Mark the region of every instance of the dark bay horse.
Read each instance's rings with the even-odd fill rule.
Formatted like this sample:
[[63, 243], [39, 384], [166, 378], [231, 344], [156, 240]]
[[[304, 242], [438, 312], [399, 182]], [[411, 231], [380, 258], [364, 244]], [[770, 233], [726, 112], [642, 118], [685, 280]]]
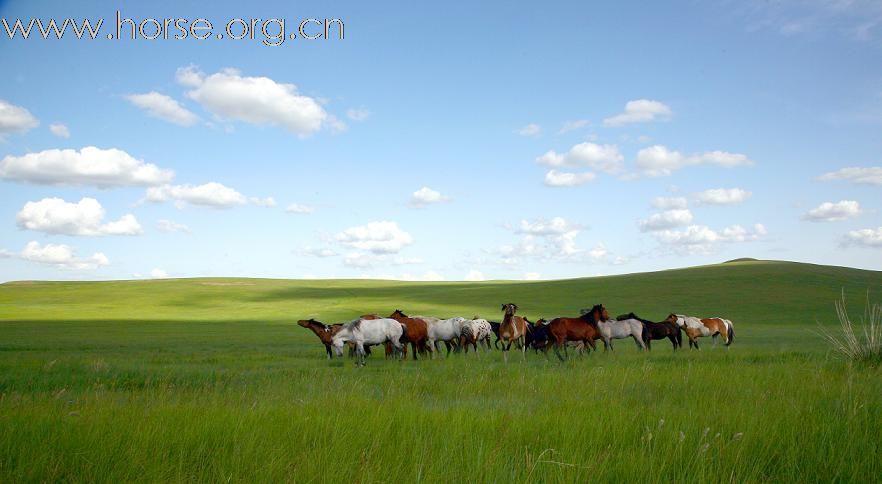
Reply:
[[682, 331], [677, 325], [666, 320], [659, 322], [652, 322], [639, 317], [632, 312], [628, 314], [617, 317], [616, 320], [629, 319], [635, 319], [643, 323], [644, 327], [643, 338], [644, 343], [647, 349], [651, 350], [651, 340], [658, 340], [667, 338], [671, 341], [674, 351], [682, 346]]
[[[607, 310], [599, 303], [579, 317], [565, 317], [553, 319], [548, 325], [556, 354], [561, 361], [565, 361], [566, 343], [570, 341], [580, 342], [587, 347], [588, 345], [592, 349], [596, 349], [595, 340], [603, 338], [598, 327], [598, 321], [606, 321], [610, 319]], [[561, 354], [560, 348], [564, 348], [564, 354]]]
[[327, 325], [311, 318], [307, 320], [299, 320], [298, 325], [310, 330], [320, 339], [321, 343], [325, 346], [328, 359], [332, 359], [333, 358], [331, 350], [332, 339], [342, 326], [342, 324]]

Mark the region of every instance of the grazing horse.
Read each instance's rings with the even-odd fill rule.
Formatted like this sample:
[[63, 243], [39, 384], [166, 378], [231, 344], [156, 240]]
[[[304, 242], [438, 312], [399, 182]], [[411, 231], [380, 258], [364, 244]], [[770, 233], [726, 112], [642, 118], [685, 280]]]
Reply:
[[499, 335], [502, 342], [504, 359], [507, 363], [507, 355], [513, 342], [518, 342], [522, 350], [522, 359], [525, 359], [526, 350], [525, 341], [527, 331], [527, 327], [525, 319], [514, 314], [518, 308], [516, 304], [511, 303], [501, 305], [504, 316], [503, 320], [500, 324]]
[[[384, 344], [386, 358], [394, 356], [394, 349], [390, 342]], [[380, 316], [376, 314], [366, 314], [359, 317], [361, 319], [370, 320], [385, 319]], [[407, 353], [407, 347], [405, 344], [402, 348], [402, 359], [406, 359]], [[367, 354], [370, 355], [370, 348], [369, 345], [366, 349]]]
[[477, 354], [479, 344], [486, 346], [486, 350], [490, 350], [490, 336], [493, 332], [490, 324], [487, 320], [481, 319], [476, 316], [474, 319], [464, 321], [461, 332], [460, 339], [460, 345], [467, 354], [469, 345], [471, 345]]
[[[609, 319], [608, 311], [601, 304], [597, 304], [589, 311], [584, 313], [579, 317], [567, 317], [555, 318], [548, 324], [554, 345], [555, 353], [561, 361], [565, 361], [566, 343], [570, 341], [580, 342], [584, 345], [596, 350], [595, 339], [603, 339], [598, 325], [598, 321], [605, 321]], [[564, 348], [564, 354], [561, 354], [560, 348]]]
[[641, 321], [644, 326], [643, 340], [648, 350], [651, 350], [651, 341], [667, 338], [671, 341], [674, 351], [682, 346], [682, 332], [679, 326], [666, 320], [659, 322], [654, 322], [640, 318], [634, 312], [625, 315], [617, 317], [617, 319], [635, 319]]
[[731, 321], [726, 319], [716, 317], [710, 318], [701, 318], [676, 314], [672, 313], [667, 317], [665, 321], [675, 324], [684, 330], [689, 340], [690, 348], [694, 348], [700, 350], [698, 343], [698, 338], [708, 336], [715, 337], [721, 334], [727, 347], [734, 341], [734, 327]]
[[492, 333], [495, 335], [495, 340], [493, 344], [496, 349], [500, 349], [499, 343], [500, 339], [499, 332], [500, 324], [502, 323], [493, 321], [489, 321], [491, 328]]
[[[605, 348], [613, 351], [612, 339], [633, 338], [639, 349], [646, 349], [643, 336], [644, 330], [644, 324], [640, 321], [634, 318], [629, 318], [621, 319], [617, 318], [614, 320], [598, 321], [598, 325]], [[589, 310], [582, 309], [583, 313]]]
[[[418, 350], [424, 350], [427, 348], [428, 332], [428, 325], [424, 320], [416, 318], [411, 318], [397, 308], [388, 318], [394, 319], [406, 327], [404, 336], [411, 345], [413, 361], [418, 359], [417, 354]], [[433, 348], [429, 348], [429, 351], [433, 351]]]
[[447, 356], [449, 356], [451, 349], [451, 342], [459, 339], [462, 332], [463, 325], [467, 320], [461, 316], [442, 320], [438, 320], [428, 325], [428, 331], [427, 335], [428, 341], [428, 346], [432, 352], [433, 358], [436, 350], [440, 352], [439, 342], [442, 341], [447, 345]]
[[356, 350], [356, 366], [365, 366], [365, 345], [371, 345], [389, 343], [393, 346], [396, 355], [400, 355], [402, 346], [401, 339], [404, 329], [404, 325], [393, 319], [376, 319], [372, 320], [358, 319], [342, 326], [332, 338], [332, 343], [336, 350], [338, 356], [342, 356], [342, 349], [345, 343], [354, 342]]
[[332, 338], [342, 326], [342, 324], [326, 325], [312, 318], [307, 320], [299, 320], [298, 325], [312, 331], [320, 340], [326, 349], [327, 358], [332, 360], [332, 354], [331, 350], [332, 342]]

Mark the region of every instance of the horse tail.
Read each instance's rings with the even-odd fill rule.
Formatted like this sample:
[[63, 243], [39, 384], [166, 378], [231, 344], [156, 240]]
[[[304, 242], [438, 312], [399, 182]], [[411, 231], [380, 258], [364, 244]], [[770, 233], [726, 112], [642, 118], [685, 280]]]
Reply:
[[726, 346], [727, 346], [731, 345], [734, 339], [735, 334], [734, 330], [734, 326], [731, 321], [727, 320], [726, 319], [727, 331], [727, 341]]

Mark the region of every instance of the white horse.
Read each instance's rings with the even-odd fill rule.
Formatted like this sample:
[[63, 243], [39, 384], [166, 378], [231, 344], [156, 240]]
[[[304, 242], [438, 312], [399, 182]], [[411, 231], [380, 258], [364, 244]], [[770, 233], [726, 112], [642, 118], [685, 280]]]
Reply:
[[463, 323], [461, 333], [460, 344], [466, 353], [468, 350], [468, 345], [472, 345], [476, 352], [478, 351], [478, 345], [485, 346], [487, 350], [491, 350], [490, 339], [492, 332], [492, 328], [489, 322], [485, 319], [475, 318], [477, 319], [467, 320]]
[[428, 346], [433, 353], [433, 357], [436, 350], [440, 352], [439, 342], [443, 341], [448, 344], [448, 356], [450, 352], [450, 348], [449, 344], [458, 342], [461, 334], [463, 325], [467, 320], [461, 316], [447, 319], [428, 322]]
[[332, 342], [338, 356], [342, 356], [342, 348], [348, 342], [353, 342], [356, 350], [356, 366], [365, 366], [365, 345], [374, 345], [391, 343], [395, 354], [400, 357], [403, 345], [400, 341], [403, 333], [403, 326], [397, 320], [384, 318], [374, 320], [358, 319], [344, 325], [332, 338]]
[[597, 324], [606, 348], [613, 350], [612, 339], [621, 339], [629, 337], [633, 338], [639, 349], [647, 349], [643, 340], [643, 333], [644, 327], [641, 321], [634, 319], [626, 319], [618, 321], [611, 319], [607, 321], [598, 321]]

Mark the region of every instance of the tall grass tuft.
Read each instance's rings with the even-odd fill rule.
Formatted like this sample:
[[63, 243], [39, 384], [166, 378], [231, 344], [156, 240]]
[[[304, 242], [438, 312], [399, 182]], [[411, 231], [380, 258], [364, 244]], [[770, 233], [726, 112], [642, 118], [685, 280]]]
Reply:
[[[835, 310], [840, 323], [841, 336], [821, 326], [821, 333], [824, 337], [840, 355], [849, 360], [875, 364], [882, 364], [882, 304], [871, 304], [868, 296], [863, 315], [857, 325], [853, 322], [848, 314], [844, 290], [841, 299], [835, 302]], [[862, 337], [857, 326], [862, 327]]]

